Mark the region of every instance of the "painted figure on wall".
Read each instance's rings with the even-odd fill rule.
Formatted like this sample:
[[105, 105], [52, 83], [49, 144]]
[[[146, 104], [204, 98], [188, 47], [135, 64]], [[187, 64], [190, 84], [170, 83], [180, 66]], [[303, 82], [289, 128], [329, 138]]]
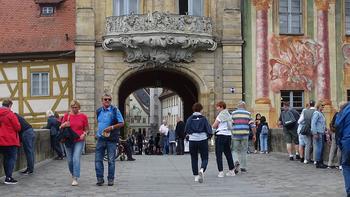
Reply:
[[273, 36], [270, 40], [270, 52], [272, 57], [269, 61], [270, 69], [271, 89], [275, 92], [278, 92], [282, 89], [288, 88], [289, 89], [302, 89], [306, 91], [310, 91], [314, 85], [314, 81], [317, 77], [315, 72], [320, 61], [319, 51], [321, 47], [318, 43], [313, 40], [306, 37], [285, 37]]

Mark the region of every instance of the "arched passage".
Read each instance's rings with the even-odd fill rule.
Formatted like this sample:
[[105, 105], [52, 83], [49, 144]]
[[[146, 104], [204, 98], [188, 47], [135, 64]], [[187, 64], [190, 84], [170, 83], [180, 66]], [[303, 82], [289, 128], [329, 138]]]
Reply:
[[184, 110], [184, 117], [185, 119], [192, 114], [191, 106], [196, 102], [198, 102], [199, 93], [198, 86], [190, 77], [183, 73], [175, 70], [159, 69], [149, 69], [147, 70], [141, 70], [137, 72], [131, 74], [124, 79], [120, 84], [118, 92], [118, 102], [119, 108], [124, 115], [125, 113], [125, 102], [127, 97], [133, 92], [141, 88], [148, 87], [160, 87], [170, 89], [174, 91], [182, 98]]

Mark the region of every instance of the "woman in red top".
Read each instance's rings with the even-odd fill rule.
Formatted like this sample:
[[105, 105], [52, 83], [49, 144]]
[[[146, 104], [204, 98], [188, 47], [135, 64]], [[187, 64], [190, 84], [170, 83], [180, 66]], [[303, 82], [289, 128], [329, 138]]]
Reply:
[[65, 114], [62, 121], [60, 128], [69, 127], [77, 134], [78, 134], [79, 138], [75, 139], [73, 143], [71, 144], [65, 144], [66, 148], [68, 165], [69, 169], [70, 172], [73, 178], [72, 185], [73, 186], [77, 186], [78, 184], [77, 180], [80, 176], [80, 159], [82, 151], [84, 146], [85, 140], [85, 136], [87, 135], [89, 128], [88, 123], [88, 119], [86, 115], [82, 113], [80, 113], [80, 103], [76, 100], [72, 100], [70, 104], [71, 109], [70, 112]]

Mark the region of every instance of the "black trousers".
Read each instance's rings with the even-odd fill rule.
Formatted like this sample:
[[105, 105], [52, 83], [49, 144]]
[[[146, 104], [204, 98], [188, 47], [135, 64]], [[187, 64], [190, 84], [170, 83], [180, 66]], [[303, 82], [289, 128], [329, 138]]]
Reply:
[[189, 144], [189, 148], [191, 156], [191, 162], [193, 175], [198, 175], [198, 154], [200, 154], [201, 158], [201, 168], [203, 168], [205, 172], [208, 164], [208, 140], [206, 139], [207, 140], [197, 141], [190, 141]]
[[217, 135], [215, 139], [215, 148], [216, 158], [218, 170], [219, 172], [223, 171], [223, 166], [222, 153], [224, 153], [227, 161], [228, 162], [229, 170], [233, 170], [234, 168], [234, 164], [232, 155], [231, 150], [231, 136], [219, 135]]

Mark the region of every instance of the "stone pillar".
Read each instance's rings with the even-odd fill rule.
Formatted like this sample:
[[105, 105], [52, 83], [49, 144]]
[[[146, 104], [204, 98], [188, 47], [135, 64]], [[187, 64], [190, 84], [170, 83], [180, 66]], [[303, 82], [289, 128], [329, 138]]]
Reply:
[[321, 60], [318, 66], [317, 71], [317, 91], [316, 93], [317, 99], [323, 99], [327, 105], [331, 105], [330, 94], [330, 78], [329, 55], [329, 39], [328, 22], [328, 18], [329, 0], [316, 0], [315, 2], [317, 10], [317, 41], [322, 47], [320, 51], [320, 58]]
[[256, 66], [256, 104], [270, 104], [269, 93], [269, 79], [268, 52], [269, 54], [268, 47], [268, 11], [270, 3], [270, 0], [254, 0], [254, 4], [256, 8]]
[[95, 147], [94, 133], [95, 129], [95, 45], [96, 41], [95, 36], [95, 17], [93, 3], [92, 1], [82, 0], [76, 0], [76, 32], [75, 75], [75, 97], [81, 104], [81, 112], [86, 114], [89, 119], [90, 133], [86, 140], [86, 146], [89, 152]]

